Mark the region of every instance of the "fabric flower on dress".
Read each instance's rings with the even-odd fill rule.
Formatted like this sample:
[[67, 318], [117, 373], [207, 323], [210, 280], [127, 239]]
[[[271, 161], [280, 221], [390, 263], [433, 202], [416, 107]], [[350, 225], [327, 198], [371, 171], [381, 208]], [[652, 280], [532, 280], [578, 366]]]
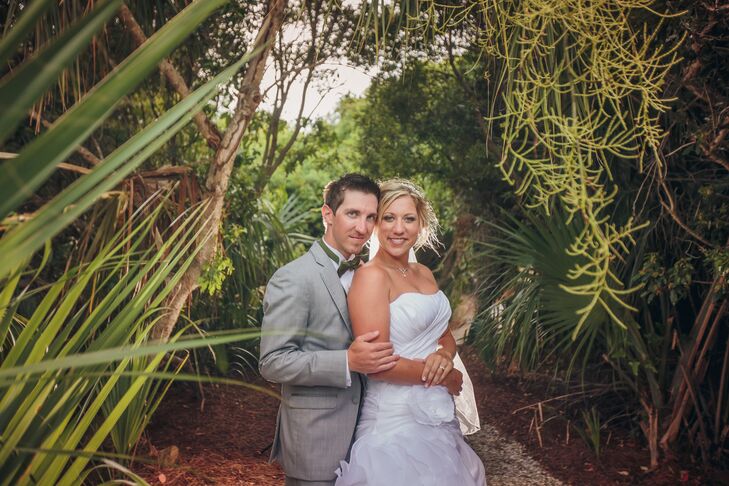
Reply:
[[409, 395], [408, 406], [416, 422], [426, 425], [435, 426], [452, 421], [455, 417], [455, 407], [453, 399], [444, 387], [438, 386], [427, 388], [423, 386], [416, 386], [411, 389]]

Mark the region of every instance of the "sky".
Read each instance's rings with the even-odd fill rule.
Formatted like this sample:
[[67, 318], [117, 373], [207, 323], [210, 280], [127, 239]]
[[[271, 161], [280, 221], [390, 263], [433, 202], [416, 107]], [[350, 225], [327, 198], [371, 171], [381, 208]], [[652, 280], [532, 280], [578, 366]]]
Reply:
[[[327, 69], [335, 69], [335, 75], [326, 82], [332, 89], [322, 96], [315, 87], [310, 86], [306, 101], [304, 112], [305, 117], [309, 115], [312, 119], [326, 117], [334, 113], [340, 99], [348, 94], [356, 96], [361, 96], [369, 85], [375, 72], [367, 73], [363, 69], [341, 64], [326, 63], [323, 67]], [[281, 117], [289, 122], [295, 120], [303, 94], [303, 74], [292, 87]], [[269, 64], [262, 81], [262, 91], [274, 82], [274, 68]], [[270, 90], [259, 107], [270, 112], [273, 108], [274, 91]]]
[[[347, 95], [362, 96], [379, 69], [373, 66], [368, 72], [361, 67], [346, 65], [346, 57], [338, 59], [332, 57], [329, 61], [317, 67], [318, 72], [333, 70], [334, 74], [324, 79], [317, 79], [309, 85], [303, 116], [313, 119], [320, 118], [327, 118], [334, 113], [340, 100]], [[300, 107], [306, 73], [302, 72], [290, 90], [286, 104], [283, 109], [282, 118], [290, 122], [295, 121]], [[270, 58], [260, 87], [264, 97], [259, 108], [268, 111], [272, 111], [275, 97], [275, 88], [267, 89], [273, 85], [275, 80], [275, 64]], [[297, 21], [283, 27], [281, 32], [283, 43], [295, 45], [304, 42], [309, 42], [310, 34], [307, 24]], [[339, 0], [346, 6], [357, 7], [362, 0]], [[326, 92], [319, 92], [323, 87]]]

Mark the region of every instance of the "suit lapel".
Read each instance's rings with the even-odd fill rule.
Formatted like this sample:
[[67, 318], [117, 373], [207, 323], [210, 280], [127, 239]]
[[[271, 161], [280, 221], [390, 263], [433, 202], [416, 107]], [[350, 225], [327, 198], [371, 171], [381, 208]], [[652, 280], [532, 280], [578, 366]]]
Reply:
[[315, 243], [310, 250], [316, 262], [321, 266], [320, 275], [325, 286], [329, 294], [337, 308], [344, 323], [349, 332], [351, 337], [352, 333], [347, 304], [346, 295], [339, 278], [333, 267], [330, 258], [324, 252], [319, 245]]

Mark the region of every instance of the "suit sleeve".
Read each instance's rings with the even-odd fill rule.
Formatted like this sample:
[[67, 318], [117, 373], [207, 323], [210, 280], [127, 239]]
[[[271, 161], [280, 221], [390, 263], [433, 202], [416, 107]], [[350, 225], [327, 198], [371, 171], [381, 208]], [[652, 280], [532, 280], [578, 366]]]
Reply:
[[302, 351], [309, 315], [308, 287], [295, 279], [290, 270], [283, 267], [272, 277], [267, 286], [263, 306], [264, 314], [260, 350], [259, 370], [264, 378], [275, 383], [309, 386], [328, 386], [346, 388], [347, 350], [330, 350]]

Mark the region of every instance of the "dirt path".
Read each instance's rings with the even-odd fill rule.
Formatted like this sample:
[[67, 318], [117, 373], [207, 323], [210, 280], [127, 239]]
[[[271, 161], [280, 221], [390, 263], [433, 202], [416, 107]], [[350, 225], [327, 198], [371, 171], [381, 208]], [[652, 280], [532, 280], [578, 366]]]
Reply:
[[562, 486], [563, 482], [555, 478], [543, 468], [541, 464], [532, 458], [522, 445], [515, 441], [506, 438], [493, 426], [487, 423], [482, 423], [482, 429], [466, 439], [483, 461], [487, 474], [488, 486]]

